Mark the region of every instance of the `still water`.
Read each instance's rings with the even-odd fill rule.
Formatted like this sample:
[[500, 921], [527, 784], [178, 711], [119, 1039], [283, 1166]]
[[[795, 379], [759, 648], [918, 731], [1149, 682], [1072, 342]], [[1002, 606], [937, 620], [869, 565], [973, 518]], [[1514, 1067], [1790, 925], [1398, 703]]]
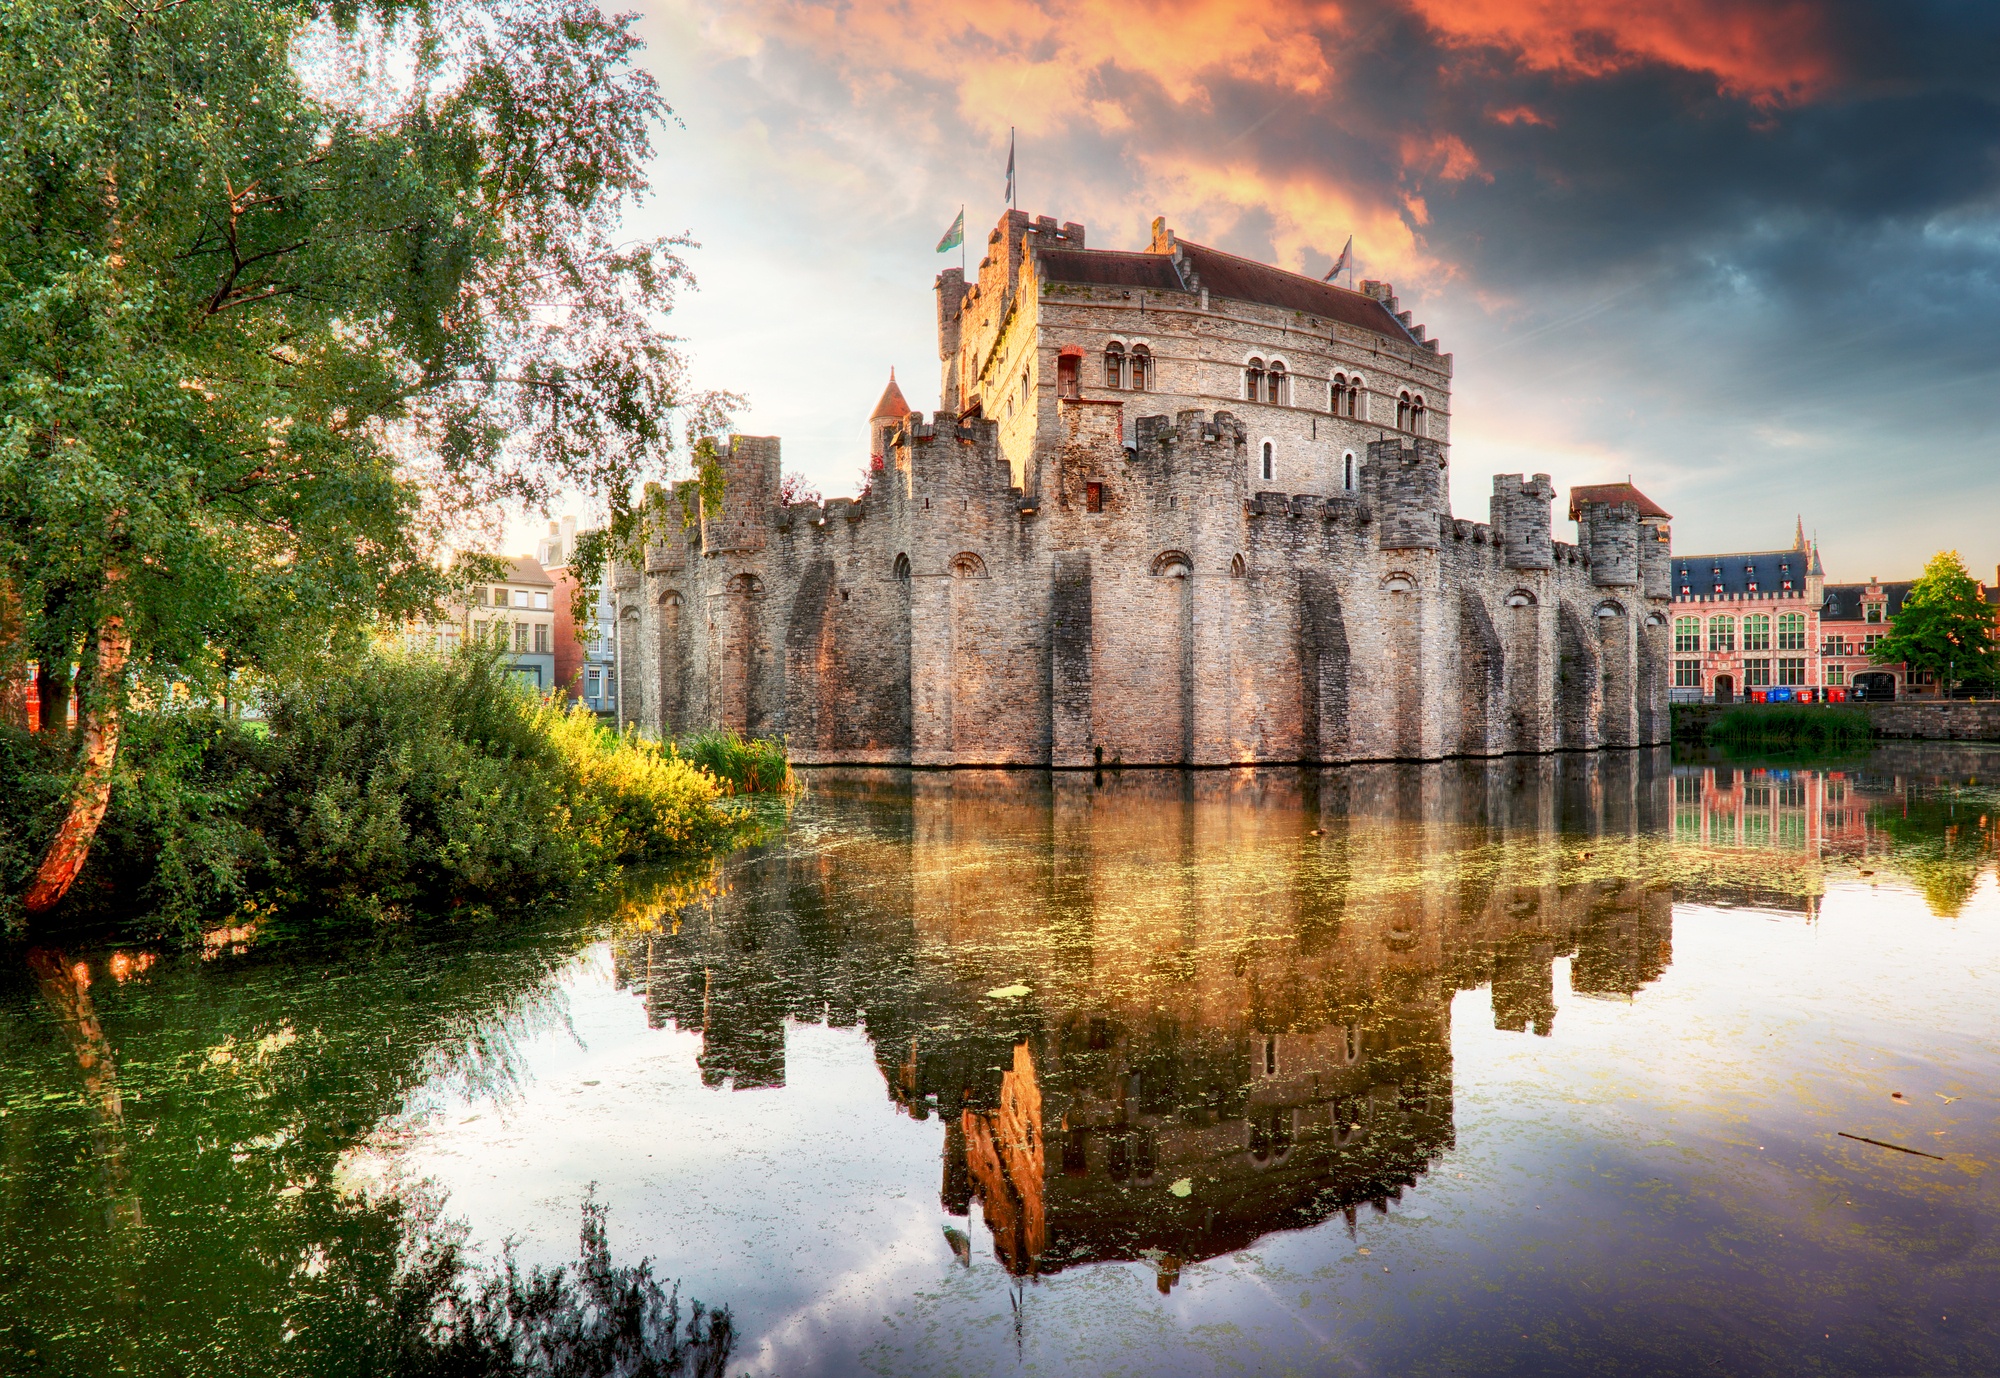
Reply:
[[570, 1260], [585, 1199], [608, 1209], [611, 1247], [736, 1318], [735, 1373], [1988, 1373], [2000, 1368], [2000, 1040], [1999, 752], [1907, 747], [1827, 767], [1671, 761], [1664, 752], [1299, 772], [818, 772], [768, 837], [702, 876], [636, 884], [620, 901], [550, 925], [308, 948], [222, 933], [199, 955], [108, 948], [13, 951], [0, 984], [0, 1372], [336, 1372], [414, 1225], [460, 1231], [480, 1259]]

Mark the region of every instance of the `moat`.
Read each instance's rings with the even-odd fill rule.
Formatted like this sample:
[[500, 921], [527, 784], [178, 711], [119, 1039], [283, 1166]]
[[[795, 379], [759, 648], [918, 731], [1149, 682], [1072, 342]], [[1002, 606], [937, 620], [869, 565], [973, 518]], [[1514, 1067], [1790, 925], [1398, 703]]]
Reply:
[[572, 1260], [583, 1201], [607, 1208], [611, 1249], [735, 1317], [734, 1373], [1972, 1373], [2000, 1369], [2000, 1113], [1999, 750], [1913, 745], [1817, 766], [1627, 751], [1408, 766], [1151, 772], [816, 771], [768, 836], [706, 874], [635, 881], [621, 902], [530, 928], [387, 933], [325, 949], [221, 935], [201, 954], [114, 947], [9, 950], [0, 983], [0, 1369], [10, 1373], [341, 1373], [342, 1347], [414, 1219], [463, 1232], [478, 1259]]

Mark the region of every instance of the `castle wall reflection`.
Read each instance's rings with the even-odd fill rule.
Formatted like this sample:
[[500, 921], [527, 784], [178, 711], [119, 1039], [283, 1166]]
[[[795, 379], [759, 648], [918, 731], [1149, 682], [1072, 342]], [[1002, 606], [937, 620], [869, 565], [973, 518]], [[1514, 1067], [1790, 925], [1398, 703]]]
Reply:
[[815, 774], [811, 787], [874, 824], [829, 844], [738, 857], [723, 892], [666, 930], [626, 938], [617, 955], [620, 981], [643, 991], [650, 1021], [701, 1030], [703, 1079], [743, 1089], [783, 1084], [786, 1020], [866, 1022], [888, 1093], [910, 1116], [945, 1118], [942, 1204], [962, 1216], [977, 1199], [996, 1254], [1016, 1274], [1047, 1273], [1088, 1261], [1151, 1259], [1168, 1289], [1182, 1264], [1241, 1249], [1263, 1235], [1387, 1205], [1453, 1143], [1450, 1008], [1455, 992], [1491, 983], [1497, 1027], [1545, 1037], [1552, 1030], [1557, 959], [1580, 994], [1629, 999], [1671, 963], [1672, 884], [1649, 876], [1644, 849], [1671, 818], [1680, 781], [1661, 752], [1331, 770], [1082, 774], [853, 772]]

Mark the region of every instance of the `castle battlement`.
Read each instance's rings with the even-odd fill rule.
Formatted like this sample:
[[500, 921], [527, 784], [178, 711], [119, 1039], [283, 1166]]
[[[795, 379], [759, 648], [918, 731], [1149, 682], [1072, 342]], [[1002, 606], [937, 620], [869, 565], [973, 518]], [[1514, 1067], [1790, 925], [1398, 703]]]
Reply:
[[778, 440], [738, 435], [722, 449], [723, 497], [647, 548], [642, 570], [619, 569], [621, 712], [663, 736], [714, 726], [785, 737], [797, 762], [1077, 766], [1415, 759], [1646, 744], [1666, 739], [1668, 519], [1629, 483], [1573, 490], [1576, 543], [1554, 541], [1551, 476], [1496, 475], [1486, 522], [1454, 516], [1450, 496], [1450, 363], [1385, 282], [1348, 290], [1187, 242], [1161, 222], [1141, 251], [1091, 250], [1082, 226], [1012, 211], [993, 229], [975, 281], [952, 269], [937, 278], [941, 408], [926, 416], [909, 406], [893, 377], [869, 422], [875, 477], [865, 498], [781, 505]]

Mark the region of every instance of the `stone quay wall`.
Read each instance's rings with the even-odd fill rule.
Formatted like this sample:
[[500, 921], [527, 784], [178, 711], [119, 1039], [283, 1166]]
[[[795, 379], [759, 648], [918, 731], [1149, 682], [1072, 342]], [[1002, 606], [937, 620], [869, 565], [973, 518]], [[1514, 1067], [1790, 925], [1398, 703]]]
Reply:
[[991, 422], [910, 415], [866, 498], [780, 507], [778, 441], [737, 436], [724, 456], [725, 494], [716, 511], [647, 550], [643, 567], [619, 569], [621, 716], [660, 736], [718, 727], [786, 738], [798, 763], [1084, 766], [1422, 759], [1642, 745], [1666, 741], [1670, 631], [1647, 540], [1664, 540], [1627, 508], [1583, 511], [1581, 547], [1552, 540], [1547, 476], [1496, 478], [1491, 524], [1450, 517], [1446, 463], [1437, 441], [1391, 437], [1371, 442], [1356, 492], [1332, 497], [1254, 491], [1245, 427], [1227, 411], [1127, 418], [1122, 401], [1061, 399], [1052, 471], [1023, 493]]

